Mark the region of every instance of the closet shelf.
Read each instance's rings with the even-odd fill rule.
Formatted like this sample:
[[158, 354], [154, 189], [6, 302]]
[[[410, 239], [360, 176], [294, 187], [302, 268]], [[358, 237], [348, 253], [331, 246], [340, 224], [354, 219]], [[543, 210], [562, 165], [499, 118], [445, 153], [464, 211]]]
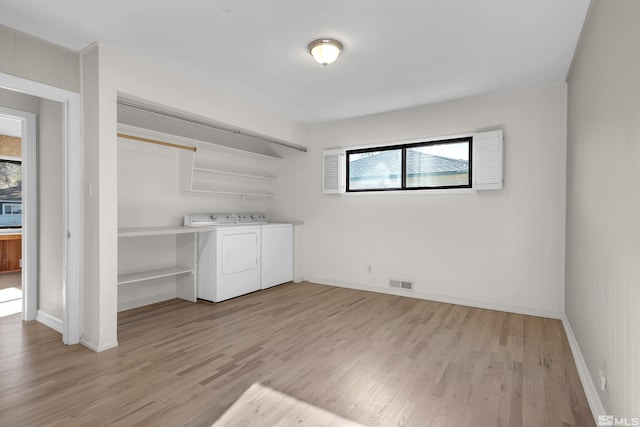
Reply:
[[224, 195], [244, 196], [251, 197], [274, 197], [273, 193], [250, 192], [227, 190], [201, 189], [197, 188], [193, 188], [189, 191], [195, 192], [215, 194]]
[[204, 153], [210, 152], [218, 155], [222, 154], [242, 158], [250, 158], [273, 161], [281, 160], [282, 158], [276, 155], [258, 153], [256, 152], [244, 150], [208, 142], [198, 141], [197, 146], [199, 152]]
[[216, 169], [195, 167], [193, 172], [199, 172], [215, 174], [231, 176], [237, 177], [254, 179], [261, 180], [274, 181], [278, 179], [274, 176], [260, 175], [256, 175], [237, 172], [233, 172], [220, 170]]
[[121, 285], [133, 283], [154, 279], [189, 273], [193, 273], [193, 268], [182, 266], [178, 266], [174, 267], [164, 268], [120, 275], [118, 277], [118, 285]]

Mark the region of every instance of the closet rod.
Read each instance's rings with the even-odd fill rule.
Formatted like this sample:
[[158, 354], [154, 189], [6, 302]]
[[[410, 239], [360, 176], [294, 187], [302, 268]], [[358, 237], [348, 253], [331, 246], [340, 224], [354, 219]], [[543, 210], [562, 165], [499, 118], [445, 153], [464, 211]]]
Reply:
[[121, 133], [117, 133], [117, 136], [120, 137], [129, 139], [139, 141], [156, 144], [164, 146], [177, 148], [191, 151], [196, 152], [198, 147], [194, 147], [176, 144], [157, 140], [147, 138], [139, 137]]
[[307, 148], [275, 139], [229, 127], [200, 120], [193, 118], [189, 118], [168, 112], [155, 109], [151, 107], [143, 106], [120, 99], [118, 99], [117, 104], [124, 106], [133, 108], [176, 119], [222, 131], [237, 135], [241, 135], [283, 146], [303, 152], [308, 152]]

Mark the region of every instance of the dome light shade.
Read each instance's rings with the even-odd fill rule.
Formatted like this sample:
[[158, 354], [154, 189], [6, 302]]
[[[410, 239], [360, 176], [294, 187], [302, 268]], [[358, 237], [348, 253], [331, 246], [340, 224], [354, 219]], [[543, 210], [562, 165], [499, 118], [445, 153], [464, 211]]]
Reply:
[[338, 57], [343, 49], [342, 43], [333, 39], [317, 39], [308, 44], [308, 48], [310, 53], [317, 62], [325, 66], [334, 62]]

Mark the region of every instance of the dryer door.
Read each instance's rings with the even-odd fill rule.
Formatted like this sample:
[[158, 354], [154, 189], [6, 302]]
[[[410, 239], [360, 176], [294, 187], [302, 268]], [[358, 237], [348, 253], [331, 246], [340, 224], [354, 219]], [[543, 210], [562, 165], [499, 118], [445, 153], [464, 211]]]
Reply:
[[231, 275], [258, 268], [258, 245], [257, 247], [258, 238], [255, 231], [250, 232], [241, 232], [223, 235], [221, 239], [222, 258], [222, 275]]
[[222, 301], [259, 290], [260, 286], [260, 273], [261, 269], [260, 258], [260, 246], [261, 230], [257, 227], [242, 226], [216, 230], [216, 238], [218, 253], [216, 260], [217, 265], [216, 284], [216, 302]]

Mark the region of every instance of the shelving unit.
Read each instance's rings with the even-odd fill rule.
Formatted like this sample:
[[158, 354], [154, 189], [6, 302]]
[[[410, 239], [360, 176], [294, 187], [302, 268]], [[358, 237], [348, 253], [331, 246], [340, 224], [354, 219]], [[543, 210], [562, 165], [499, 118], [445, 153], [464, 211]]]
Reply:
[[181, 180], [181, 190], [186, 191], [202, 192], [225, 195], [234, 195], [254, 197], [273, 197], [274, 195], [270, 185], [278, 179], [274, 171], [280, 158], [279, 157], [241, 150], [209, 143], [197, 142], [197, 152], [182, 152], [180, 168]]
[[278, 179], [274, 176], [264, 176], [241, 173], [226, 171], [212, 169], [200, 168], [194, 168], [194, 172], [202, 172], [215, 174], [226, 175], [244, 178], [257, 179], [259, 180], [274, 181]]
[[174, 267], [150, 270], [141, 272], [121, 275], [118, 276], [118, 285], [133, 283], [143, 281], [172, 276], [188, 273], [193, 273], [193, 268], [185, 266], [177, 266]]
[[[197, 243], [197, 232], [206, 230], [205, 228], [191, 227], [146, 227], [140, 228], [119, 229], [118, 233], [119, 241], [119, 265], [118, 286], [154, 286], [154, 280], [175, 277], [175, 297], [194, 302], [197, 300], [197, 263], [196, 259]], [[140, 298], [140, 303], [129, 301], [124, 303], [128, 309], [134, 306], [144, 305], [144, 298]], [[168, 246], [173, 246], [175, 238], [175, 249], [167, 251]]]

